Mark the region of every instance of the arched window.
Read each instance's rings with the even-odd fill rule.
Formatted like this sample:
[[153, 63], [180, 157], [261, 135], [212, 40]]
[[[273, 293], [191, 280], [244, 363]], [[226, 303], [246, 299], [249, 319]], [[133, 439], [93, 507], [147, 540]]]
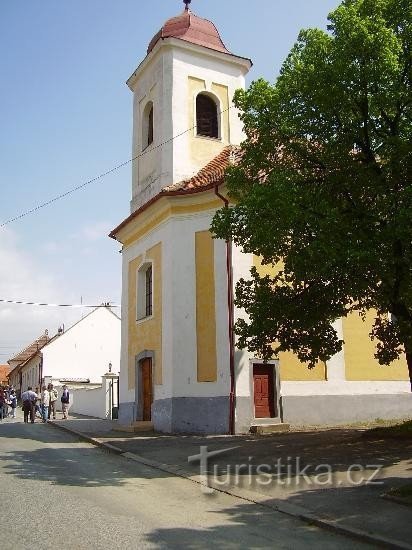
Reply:
[[147, 143], [149, 146], [152, 142], [153, 144], [153, 105], [152, 105], [149, 112], [148, 119], [148, 136]]
[[137, 273], [137, 286], [136, 291], [137, 295], [136, 306], [136, 319], [140, 320], [153, 316], [153, 267], [151, 263], [144, 263], [139, 269]]
[[196, 115], [197, 135], [212, 138], [219, 138], [218, 109], [217, 105], [211, 96], [201, 92], [196, 99]]
[[150, 100], [146, 105], [143, 112], [142, 123], [142, 149], [144, 149], [153, 143], [154, 137], [154, 127], [153, 108], [153, 104]]
[[152, 267], [151, 265], [146, 269], [145, 276], [145, 311], [146, 317], [151, 316], [152, 314], [153, 297], [152, 288]]

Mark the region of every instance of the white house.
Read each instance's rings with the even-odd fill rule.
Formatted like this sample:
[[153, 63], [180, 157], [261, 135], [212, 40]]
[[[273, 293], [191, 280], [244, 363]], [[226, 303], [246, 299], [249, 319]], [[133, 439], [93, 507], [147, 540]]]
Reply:
[[42, 368], [43, 379], [57, 384], [66, 383], [101, 383], [101, 376], [108, 371], [110, 362], [112, 372], [120, 372], [120, 352], [121, 322], [119, 317], [108, 307], [98, 307], [67, 330], [61, 332], [59, 336], [51, 340], [42, 350], [43, 357]]
[[20, 393], [30, 386], [38, 392], [43, 384], [52, 383], [58, 391], [64, 384], [68, 385], [71, 395], [71, 412], [103, 418], [110, 418], [114, 412], [111, 410], [118, 407], [116, 378], [114, 374], [120, 371], [120, 354], [121, 320], [108, 306], [100, 306], [65, 331], [61, 329], [50, 339], [48, 331], [9, 361], [11, 369], [9, 380]]

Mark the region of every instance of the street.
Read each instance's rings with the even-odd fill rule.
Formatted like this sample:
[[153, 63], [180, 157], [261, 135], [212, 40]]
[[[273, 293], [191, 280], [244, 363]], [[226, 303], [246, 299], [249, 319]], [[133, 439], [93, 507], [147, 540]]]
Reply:
[[0, 424], [0, 482], [3, 500], [1, 521], [2, 547], [8, 549], [39, 547], [44, 549], [62, 546], [72, 548], [182, 548], [320, 548], [363, 548], [367, 545], [319, 529], [284, 515], [222, 493], [209, 496], [202, 494], [198, 485], [188, 481], [108, 453], [53, 427], [38, 423], [31, 425], [9, 419]]

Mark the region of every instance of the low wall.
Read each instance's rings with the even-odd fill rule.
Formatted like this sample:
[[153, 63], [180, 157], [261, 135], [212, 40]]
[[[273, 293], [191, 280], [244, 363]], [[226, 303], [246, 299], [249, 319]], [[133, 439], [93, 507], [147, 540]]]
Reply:
[[282, 396], [281, 402], [283, 421], [294, 425], [335, 425], [369, 421], [373, 421], [377, 419], [392, 420], [412, 417], [412, 393], [401, 393], [397, 394], [342, 395], [318, 395]]
[[[104, 385], [95, 385], [92, 387], [73, 387], [69, 386], [70, 400], [70, 405], [69, 414], [74, 413], [82, 415], [105, 419], [110, 417], [108, 407], [107, 390]], [[53, 386], [58, 390], [59, 394], [57, 402], [57, 410], [61, 412], [61, 404], [60, 399], [62, 391], [61, 387]]]
[[103, 419], [108, 418], [107, 403], [107, 397], [106, 399], [107, 389], [103, 386], [95, 388], [76, 388], [70, 390], [71, 396], [71, 401], [70, 412]]

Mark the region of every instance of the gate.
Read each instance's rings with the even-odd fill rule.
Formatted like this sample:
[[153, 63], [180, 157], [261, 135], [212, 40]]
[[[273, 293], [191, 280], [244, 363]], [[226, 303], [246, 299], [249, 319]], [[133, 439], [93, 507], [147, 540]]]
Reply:
[[119, 376], [112, 376], [109, 385], [109, 409], [110, 417], [113, 421], [118, 419], [119, 403]]

